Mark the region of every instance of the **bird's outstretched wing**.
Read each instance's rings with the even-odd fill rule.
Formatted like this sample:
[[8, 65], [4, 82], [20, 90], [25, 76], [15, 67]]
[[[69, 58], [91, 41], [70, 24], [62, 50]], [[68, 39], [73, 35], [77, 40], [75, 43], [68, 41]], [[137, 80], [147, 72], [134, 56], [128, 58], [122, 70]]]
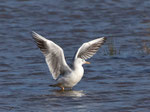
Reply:
[[69, 72], [71, 70], [69, 66], [67, 65], [64, 55], [63, 49], [53, 42], [52, 41], [45, 38], [35, 32], [32, 32], [32, 35], [36, 42], [38, 47], [39, 47], [43, 54], [44, 54], [46, 62], [52, 75], [55, 80], [57, 79], [60, 74], [64, 74], [65, 72]]
[[82, 44], [82, 45], [78, 50], [75, 55], [74, 59], [80, 58], [85, 60], [92, 57], [98, 50], [105, 41], [107, 39], [105, 37], [101, 37], [103, 38], [99, 38], [88, 42]]

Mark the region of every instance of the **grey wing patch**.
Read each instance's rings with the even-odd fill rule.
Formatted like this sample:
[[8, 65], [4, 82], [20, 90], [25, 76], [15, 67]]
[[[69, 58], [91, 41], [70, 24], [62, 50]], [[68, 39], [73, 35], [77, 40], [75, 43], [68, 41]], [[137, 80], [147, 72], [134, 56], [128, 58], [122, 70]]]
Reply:
[[83, 44], [79, 49], [76, 55], [76, 58], [80, 58], [85, 60], [92, 57], [98, 50], [105, 41], [107, 39], [103, 37], [104, 38], [96, 39], [94, 40]]
[[61, 71], [61, 65], [60, 64], [61, 62], [59, 61], [61, 61], [59, 57], [57, 57], [58, 55], [57, 56], [54, 52], [52, 53], [47, 55], [46, 58], [47, 65], [48, 65], [50, 70], [53, 75], [54, 79], [58, 79], [57, 78], [61, 72], [60, 69]]
[[63, 59], [61, 56], [61, 52], [57, 51], [55, 51], [51, 53], [46, 56], [46, 62], [52, 74], [54, 79], [57, 79], [60, 74], [62, 75], [66, 72], [69, 71], [70, 73], [70, 69], [67, 64], [64, 64]]
[[57, 79], [59, 75], [64, 73], [65, 72], [70, 72], [71, 70], [69, 66], [67, 64], [65, 60], [64, 54], [62, 48], [60, 47], [56, 44], [50, 40], [49, 40], [34, 32], [32, 32], [33, 37], [35, 40], [37, 44], [37, 45], [40, 49], [44, 55], [45, 57], [46, 62], [52, 75], [54, 79]]

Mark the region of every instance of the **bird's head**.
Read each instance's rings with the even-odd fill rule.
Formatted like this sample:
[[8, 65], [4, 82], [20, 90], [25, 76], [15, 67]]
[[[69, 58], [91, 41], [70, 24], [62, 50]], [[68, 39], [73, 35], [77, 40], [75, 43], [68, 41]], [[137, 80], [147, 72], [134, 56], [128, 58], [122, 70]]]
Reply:
[[76, 64], [80, 64], [81, 65], [86, 64], [90, 64], [90, 62], [83, 60], [85, 59], [77, 58], [75, 61]]

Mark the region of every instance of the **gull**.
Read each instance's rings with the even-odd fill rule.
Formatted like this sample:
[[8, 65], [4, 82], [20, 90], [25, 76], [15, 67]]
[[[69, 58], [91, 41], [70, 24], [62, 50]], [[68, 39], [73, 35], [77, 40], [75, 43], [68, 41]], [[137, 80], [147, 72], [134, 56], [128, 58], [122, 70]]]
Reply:
[[57, 83], [53, 85], [50, 85], [50, 86], [62, 88], [61, 89], [63, 92], [65, 88], [71, 88], [75, 86], [82, 78], [84, 73], [84, 69], [82, 65], [85, 64], [90, 64], [90, 62], [86, 61], [85, 60], [92, 57], [98, 50], [105, 41], [107, 39], [104, 37], [98, 38], [88, 42], [82, 44], [82, 45], [77, 51], [75, 54], [73, 61], [73, 66], [72, 68], [68, 66], [65, 59], [63, 49], [52, 41], [47, 39], [44, 37], [33, 31], [32, 30], [32, 35], [38, 46], [45, 57], [46, 62], [48, 66], [50, 72], [51, 72], [53, 79], [57, 81]]

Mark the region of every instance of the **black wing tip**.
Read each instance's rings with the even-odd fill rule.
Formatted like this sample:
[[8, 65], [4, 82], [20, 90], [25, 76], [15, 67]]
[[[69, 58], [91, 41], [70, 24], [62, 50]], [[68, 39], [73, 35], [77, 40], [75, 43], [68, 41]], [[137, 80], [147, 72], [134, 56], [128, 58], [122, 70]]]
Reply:
[[107, 39], [106, 37], [102, 37], [105, 42]]
[[37, 32], [35, 32], [35, 31], [31, 31], [32, 34]]
[[37, 34], [35, 31], [32, 31], [31, 34], [34, 38]]
[[105, 43], [107, 39], [106, 37], [102, 37], [103, 39], [103, 43]]
[[99, 37], [98, 40], [99, 38], [101, 42], [104, 43], [106, 42], [107, 38], [108, 37]]
[[106, 37], [100, 37], [99, 39], [101, 40], [97, 43], [99, 43], [99, 47], [105, 43], [107, 39]]

